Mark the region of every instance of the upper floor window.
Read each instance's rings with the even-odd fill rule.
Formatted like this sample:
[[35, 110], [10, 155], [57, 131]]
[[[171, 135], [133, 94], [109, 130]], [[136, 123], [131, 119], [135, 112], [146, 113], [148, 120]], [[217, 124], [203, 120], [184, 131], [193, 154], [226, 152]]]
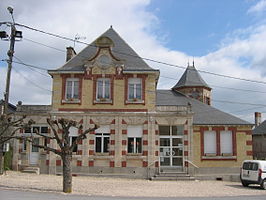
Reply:
[[70, 78], [66, 80], [66, 94], [65, 99], [68, 100], [79, 99], [79, 79], [75, 78]]
[[98, 79], [97, 80], [97, 88], [96, 99], [99, 100], [106, 99], [110, 99], [110, 79], [106, 78], [100, 78]]
[[128, 81], [128, 100], [138, 100], [142, 99], [142, 83], [141, 85], [142, 79], [138, 78], [130, 78]]

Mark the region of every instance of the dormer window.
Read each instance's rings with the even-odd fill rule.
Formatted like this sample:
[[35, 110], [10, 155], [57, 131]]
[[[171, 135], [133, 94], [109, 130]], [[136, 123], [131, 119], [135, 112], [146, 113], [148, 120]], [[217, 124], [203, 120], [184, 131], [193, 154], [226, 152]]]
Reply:
[[100, 78], [98, 79], [97, 80], [97, 88], [96, 99], [97, 101], [101, 101], [110, 100], [110, 79], [108, 78]]
[[79, 95], [79, 79], [77, 78], [68, 78], [66, 81], [66, 86], [65, 99], [70, 101], [72, 100], [76, 100], [80, 98]]
[[141, 100], [142, 98], [142, 79], [140, 78], [132, 78], [128, 79], [128, 100], [132, 101]]

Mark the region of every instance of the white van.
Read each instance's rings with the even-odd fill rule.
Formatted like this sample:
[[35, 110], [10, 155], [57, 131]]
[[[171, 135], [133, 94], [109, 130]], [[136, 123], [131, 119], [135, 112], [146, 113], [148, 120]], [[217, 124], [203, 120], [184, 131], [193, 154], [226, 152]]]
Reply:
[[266, 189], [266, 161], [260, 160], [245, 160], [242, 165], [240, 177], [242, 185], [245, 187], [246, 187], [250, 184], [258, 184], [262, 187], [260, 188]]

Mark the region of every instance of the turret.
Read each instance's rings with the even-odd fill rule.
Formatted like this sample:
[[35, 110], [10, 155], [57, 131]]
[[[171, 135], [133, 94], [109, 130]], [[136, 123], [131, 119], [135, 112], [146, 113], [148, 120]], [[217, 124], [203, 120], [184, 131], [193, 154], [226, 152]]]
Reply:
[[186, 70], [178, 82], [172, 89], [173, 90], [180, 92], [190, 97], [198, 100], [206, 104], [210, 105], [211, 103], [211, 89], [207, 84], [202, 78], [197, 70], [194, 65], [194, 61], [193, 60], [193, 65], [191, 66], [190, 67], [188, 63], [188, 66]]

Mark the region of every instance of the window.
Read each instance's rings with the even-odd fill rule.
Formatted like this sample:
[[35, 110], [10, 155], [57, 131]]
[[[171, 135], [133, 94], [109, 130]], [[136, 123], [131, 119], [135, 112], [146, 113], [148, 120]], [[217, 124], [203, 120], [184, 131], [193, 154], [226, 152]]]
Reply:
[[141, 83], [142, 79], [138, 78], [130, 78], [128, 81], [128, 99], [131, 100], [138, 100], [142, 99], [142, 85]]
[[214, 131], [205, 131], [204, 134], [204, 155], [216, 155], [216, 132]]
[[[78, 136], [78, 129], [74, 127], [70, 127], [69, 130], [69, 140], [70, 146], [75, 142]], [[78, 148], [78, 145], [76, 145], [76, 146], [73, 150], [73, 152], [77, 152]]]
[[66, 80], [66, 94], [65, 99], [68, 100], [79, 99], [79, 79], [75, 78], [70, 78]]
[[110, 128], [107, 124], [107, 126], [100, 126], [100, 128], [96, 129], [95, 134], [95, 152], [98, 153], [107, 153], [109, 152], [109, 148], [110, 132]]
[[232, 136], [232, 132], [230, 131], [221, 131], [220, 135], [220, 139], [221, 153], [223, 155], [232, 155], [233, 153]]
[[99, 100], [106, 99], [110, 99], [110, 79], [106, 78], [100, 78], [98, 79], [97, 80], [97, 90], [96, 99]]
[[27, 149], [27, 142], [26, 138], [24, 138], [22, 144], [22, 150], [24, 153]]
[[47, 135], [45, 134], [48, 134], [48, 127], [46, 126], [37, 125], [29, 128], [25, 128], [24, 131], [24, 133], [28, 134], [26, 135], [31, 135], [33, 133], [37, 134], [36, 133]]
[[143, 129], [141, 125], [139, 126], [137, 126], [129, 125], [127, 129], [128, 139], [128, 153], [142, 153], [142, 139]]
[[204, 156], [219, 156], [230, 157], [234, 155], [233, 148], [234, 143], [233, 138], [232, 131], [205, 131], [204, 134]]

